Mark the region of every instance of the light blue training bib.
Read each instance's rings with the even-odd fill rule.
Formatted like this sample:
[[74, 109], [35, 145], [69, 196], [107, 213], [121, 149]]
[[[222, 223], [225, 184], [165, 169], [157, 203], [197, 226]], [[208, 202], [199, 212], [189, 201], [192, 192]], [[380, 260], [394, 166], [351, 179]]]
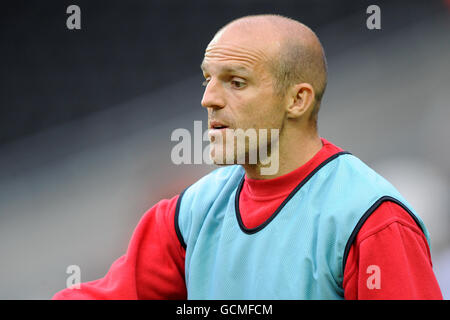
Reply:
[[343, 299], [344, 295], [342, 283], [346, 258], [351, 245], [363, 223], [383, 201], [392, 201], [398, 203], [410, 214], [421, 228], [429, 242], [429, 235], [421, 219], [407, 202], [391, 184], [356, 157], [346, 152], [340, 152], [325, 160], [295, 188], [277, 210], [265, 223], [254, 229], [245, 228], [240, 217], [238, 201], [244, 180], [244, 169], [238, 165], [223, 167], [215, 170], [186, 189], [178, 200], [175, 218], [176, 231], [180, 241], [186, 249], [185, 272], [188, 299]]

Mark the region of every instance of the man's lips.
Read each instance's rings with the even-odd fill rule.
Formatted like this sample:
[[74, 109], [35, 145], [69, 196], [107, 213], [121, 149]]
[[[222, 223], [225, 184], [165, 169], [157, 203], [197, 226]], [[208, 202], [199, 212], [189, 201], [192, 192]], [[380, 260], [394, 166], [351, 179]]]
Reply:
[[228, 127], [229, 126], [222, 122], [214, 120], [210, 122], [209, 128], [213, 130], [222, 130], [228, 128]]

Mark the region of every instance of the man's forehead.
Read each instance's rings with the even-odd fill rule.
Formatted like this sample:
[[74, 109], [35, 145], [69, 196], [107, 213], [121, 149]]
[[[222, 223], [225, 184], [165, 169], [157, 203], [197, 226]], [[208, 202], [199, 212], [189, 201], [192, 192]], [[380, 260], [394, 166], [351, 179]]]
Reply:
[[232, 31], [220, 33], [220, 36], [215, 36], [207, 46], [205, 50], [205, 55], [211, 55], [220, 52], [225, 52], [230, 54], [251, 53], [259, 55], [268, 55], [274, 48], [278, 48], [280, 43], [279, 38], [264, 36], [260, 32], [256, 34], [252, 34], [247, 32], [243, 32], [242, 30], [236, 31], [230, 30]]
[[262, 21], [255, 23], [248, 23], [244, 20], [231, 23], [218, 31], [206, 48], [204, 58], [200, 68], [204, 71], [215, 69], [219, 69], [227, 71], [251, 71], [264, 67], [277, 56], [281, 47], [282, 37], [278, 29], [275, 28], [269, 23]]
[[204, 59], [201, 64], [200, 67], [204, 72], [207, 72], [213, 69], [217, 70], [221, 72], [237, 72], [250, 73], [252, 70], [252, 68], [238, 62], [222, 61], [213, 61], [206, 59]]
[[272, 51], [260, 47], [252, 43], [246, 43], [238, 40], [234, 41], [220, 41], [212, 43], [207, 47], [201, 67], [203, 71], [213, 68], [217, 68], [225, 70], [247, 72], [251, 71], [267, 63], [273, 55]]

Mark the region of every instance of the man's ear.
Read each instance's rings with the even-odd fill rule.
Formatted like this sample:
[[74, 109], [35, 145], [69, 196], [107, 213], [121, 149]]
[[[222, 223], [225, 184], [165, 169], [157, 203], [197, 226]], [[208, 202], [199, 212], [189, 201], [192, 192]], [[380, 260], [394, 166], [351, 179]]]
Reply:
[[314, 98], [315, 92], [313, 87], [308, 83], [302, 83], [294, 85], [292, 88], [290, 103], [288, 107], [287, 112], [288, 118], [296, 118], [300, 117], [312, 109], [314, 102]]

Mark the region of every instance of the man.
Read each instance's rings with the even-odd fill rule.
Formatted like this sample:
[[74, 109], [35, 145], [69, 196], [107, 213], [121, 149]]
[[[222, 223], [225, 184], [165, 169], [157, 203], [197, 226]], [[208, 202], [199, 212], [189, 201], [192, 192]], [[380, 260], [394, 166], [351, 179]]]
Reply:
[[[248, 162], [250, 152], [261, 147], [246, 143], [244, 148], [245, 164], [220, 167], [171, 199], [160, 201], [145, 214], [137, 226], [125, 255], [115, 261], [104, 278], [81, 284], [81, 289], [66, 289], [56, 294], [55, 299], [347, 299], [443, 299], [432, 269], [427, 230], [414, 210], [389, 183], [355, 157], [319, 136], [317, 130], [317, 117], [327, 78], [326, 62], [322, 47], [316, 35], [306, 26], [292, 19], [274, 15], [258, 15], [237, 19], [221, 29], [207, 47], [202, 65], [205, 89], [202, 104], [208, 111], [211, 145], [211, 156], [215, 163], [223, 163], [224, 156], [231, 152], [227, 148], [228, 132], [238, 129], [271, 129], [278, 134], [266, 144], [278, 152], [277, 173], [269, 175], [262, 173], [267, 164], [261, 158], [255, 163]], [[233, 152], [235, 164], [240, 152]]]

